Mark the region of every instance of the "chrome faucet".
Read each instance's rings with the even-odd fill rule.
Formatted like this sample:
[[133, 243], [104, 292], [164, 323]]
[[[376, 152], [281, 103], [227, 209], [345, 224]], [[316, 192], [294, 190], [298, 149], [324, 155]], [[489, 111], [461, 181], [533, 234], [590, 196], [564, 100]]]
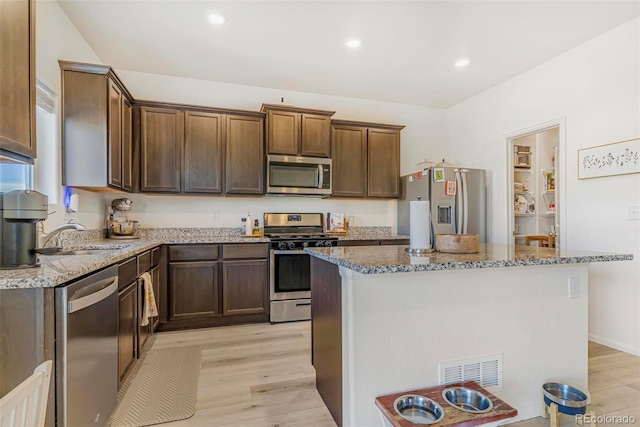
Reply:
[[52, 229], [49, 233], [45, 234], [41, 237], [42, 239], [42, 243], [40, 247], [45, 248], [50, 241], [55, 237], [59, 235], [62, 231], [69, 230], [73, 230], [82, 231], [86, 229], [86, 227], [79, 223], [71, 223], [71, 220], [69, 223], [61, 225]]

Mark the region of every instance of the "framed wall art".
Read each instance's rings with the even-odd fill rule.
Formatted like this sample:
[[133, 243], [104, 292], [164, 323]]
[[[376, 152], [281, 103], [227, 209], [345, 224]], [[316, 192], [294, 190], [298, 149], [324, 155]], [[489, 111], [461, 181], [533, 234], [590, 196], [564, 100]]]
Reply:
[[640, 138], [628, 140], [582, 149], [578, 150], [578, 179], [585, 179], [627, 174], [640, 173]]

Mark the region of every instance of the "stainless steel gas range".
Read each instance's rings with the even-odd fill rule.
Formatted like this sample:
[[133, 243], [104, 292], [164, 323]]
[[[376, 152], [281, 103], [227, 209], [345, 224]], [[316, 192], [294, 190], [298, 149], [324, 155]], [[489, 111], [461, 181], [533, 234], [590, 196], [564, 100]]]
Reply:
[[310, 256], [303, 252], [303, 248], [324, 246], [328, 247], [337, 245], [337, 238], [329, 236], [324, 233], [324, 217], [322, 213], [264, 213], [264, 225], [265, 235], [271, 238], [270, 257], [270, 322], [282, 322], [302, 320], [307, 320], [311, 319]]

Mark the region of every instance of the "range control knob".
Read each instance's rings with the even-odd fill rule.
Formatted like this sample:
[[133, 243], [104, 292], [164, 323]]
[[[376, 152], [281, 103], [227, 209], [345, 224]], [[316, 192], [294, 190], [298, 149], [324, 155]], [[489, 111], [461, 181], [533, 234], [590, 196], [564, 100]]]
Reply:
[[324, 242], [324, 246], [327, 247], [328, 247], [332, 246], [332, 242], [328, 240]]
[[321, 242], [323, 241], [317, 241], [315, 244], [316, 247], [321, 247], [323, 243]]
[[302, 243], [303, 248], [309, 247], [308, 246], [309, 243], [305, 241], [305, 242]]
[[288, 242], [287, 245], [288, 249], [292, 250], [295, 249], [295, 243], [293, 242]]
[[285, 250], [286, 248], [286, 244], [283, 242], [279, 242], [278, 245], [278, 249], [281, 250]]

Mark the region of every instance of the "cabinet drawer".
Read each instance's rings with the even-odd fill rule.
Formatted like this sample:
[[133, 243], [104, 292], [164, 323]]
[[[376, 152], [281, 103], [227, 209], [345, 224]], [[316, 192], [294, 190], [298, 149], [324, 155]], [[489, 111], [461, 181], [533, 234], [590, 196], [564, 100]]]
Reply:
[[268, 258], [268, 243], [246, 244], [241, 243], [239, 244], [227, 244], [223, 245], [223, 259], [238, 259], [261, 258]]
[[160, 247], [158, 247], [151, 250], [151, 267], [155, 267], [155, 266], [159, 265], [160, 261], [161, 254]]
[[212, 260], [216, 260], [218, 256], [219, 245], [181, 245], [177, 246], [171, 246], [169, 249], [169, 261], [189, 261]]
[[135, 280], [138, 276], [138, 257], [133, 257], [129, 259], [120, 263], [118, 267], [118, 271], [119, 289], [121, 289]]
[[353, 240], [351, 241], [339, 241], [338, 244], [340, 246], [377, 246], [381, 243], [377, 240]]
[[380, 241], [380, 245], [409, 245], [411, 240], [407, 239], [391, 239], [389, 240], [382, 240]]
[[149, 270], [151, 266], [151, 255], [150, 251], [147, 251], [137, 256], [138, 260], [138, 276], [139, 276], [143, 273], [149, 271]]

